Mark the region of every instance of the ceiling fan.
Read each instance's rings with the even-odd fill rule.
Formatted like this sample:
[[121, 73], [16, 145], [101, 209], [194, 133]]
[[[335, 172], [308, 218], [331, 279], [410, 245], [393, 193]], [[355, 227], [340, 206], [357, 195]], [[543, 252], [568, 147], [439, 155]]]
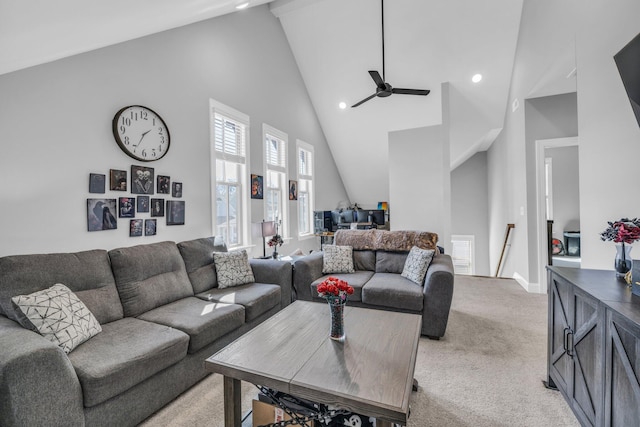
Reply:
[[376, 92], [373, 94], [353, 105], [352, 108], [356, 107], [375, 97], [387, 97], [393, 94], [397, 94], [420, 95], [425, 96], [429, 94], [431, 90], [411, 89], [407, 89], [395, 88], [385, 81], [385, 60], [384, 37], [384, 0], [381, 0], [382, 21], [382, 78], [378, 71], [372, 70], [368, 71], [376, 86]]

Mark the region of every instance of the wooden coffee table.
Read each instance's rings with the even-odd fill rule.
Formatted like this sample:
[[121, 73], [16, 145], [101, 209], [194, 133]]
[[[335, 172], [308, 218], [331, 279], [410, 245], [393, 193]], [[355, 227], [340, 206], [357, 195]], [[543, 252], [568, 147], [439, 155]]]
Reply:
[[345, 315], [346, 340], [342, 343], [329, 339], [330, 316], [328, 304], [302, 301], [296, 301], [218, 352], [205, 361], [205, 370], [224, 375], [224, 399], [225, 427], [241, 427], [240, 382], [244, 381], [272, 388], [282, 392], [323, 404], [329, 404], [375, 418], [377, 427], [390, 427], [392, 422], [406, 426], [421, 326], [421, 315], [351, 307], [347, 304]]

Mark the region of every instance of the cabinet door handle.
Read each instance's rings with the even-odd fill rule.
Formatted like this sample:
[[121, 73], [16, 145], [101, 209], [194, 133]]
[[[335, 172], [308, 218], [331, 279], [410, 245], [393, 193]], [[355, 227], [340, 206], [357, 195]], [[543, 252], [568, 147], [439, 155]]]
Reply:
[[569, 331], [567, 334], [567, 355], [572, 358], [573, 358], [574, 353], [573, 352], [573, 343], [574, 345], [573, 339], [574, 333], [573, 331], [569, 329]]
[[563, 350], [566, 352], [568, 352], [568, 331], [570, 331], [571, 330], [567, 327], [565, 327], [563, 331]]

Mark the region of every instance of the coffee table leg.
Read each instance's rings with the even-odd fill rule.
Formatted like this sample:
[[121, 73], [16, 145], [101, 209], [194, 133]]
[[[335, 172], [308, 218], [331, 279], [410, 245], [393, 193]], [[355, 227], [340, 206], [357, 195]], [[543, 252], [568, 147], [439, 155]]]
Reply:
[[224, 376], [224, 413], [225, 427], [241, 427], [242, 423], [241, 410], [241, 381], [230, 377]]
[[389, 421], [378, 419], [376, 419], [376, 427], [393, 427], [393, 423], [392, 423]]

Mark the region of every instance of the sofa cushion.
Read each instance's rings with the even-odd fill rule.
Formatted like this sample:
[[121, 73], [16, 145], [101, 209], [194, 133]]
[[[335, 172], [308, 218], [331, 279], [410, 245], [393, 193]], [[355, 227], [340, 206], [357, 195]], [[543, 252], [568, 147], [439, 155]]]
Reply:
[[362, 290], [362, 302], [367, 304], [386, 307], [419, 312], [423, 309], [423, 287], [417, 285], [412, 281], [394, 273], [376, 273], [366, 284]]
[[109, 252], [116, 284], [124, 310], [125, 316], [135, 317], [147, 311], [188, 296], [193, 296], [194, 292], [185, 269], [185, 265], [176, 244], [172, 242], [160, 242], [156, 243], [115, 249]]
[[378, 273], [392, 273], [401, 274], [403, 270], [408, 254], [407, 252], [398, 252], [376, 251], [376, 266], [375, 271]]
[[101, 332], [101, 327], [93, 315], [71, 290], [62, 284], [56, 284], [49, 288], [27, 295], [22, 295], [11, 298], [19, 318], [19, 323], [24, 327], [35, 331], [63, 349], [65, 353], [69, 353], [85, 341]]
[[241, 326], [245, 321], [245, 309], [240, 305], [205, 301], [195, 297], [188, 297], [149, 311], [137, 317], [139, 319], [175, 328], [184, 332], [190, 336], [188, 353], [194, 353], [213, 342], [217, 339]]
[[227, 247], [223, 240], [219, 237], [209, 237], [180, 242], [177, 246], [185, 263], [185, 267], [195, 293], [203, 292], [212, 288], [217, 287], [217, 278], [213, 258], [213, 252], [227, 252]]
[[186, 357], [189, 338], [187, 334], [174, 328], [133, 318], [125, 318], [102, 326], [103, 331], [69, 354], [69, 358], [77, 374], [82, 387], [84, 407], [92, 407], [119, 394]]
[[365, 250], [353, 250], [354, 269], [357, 271], [360, 270], [364, 270], [375, 271], [376, 259], [376, 255], [375, 251]]
[[320, 298], [318, 295], [317, 286], [329, 277], [333, 276], [339, 279], [347, 281], [348, 284], [354, 288], [353, 294], [348, 296], [349, 300], [358, 301], [362, 301], [362, 288], [375, 273], [372, 271], [365, 270], [363, 271], [357, 271], [353, 273], [343, 274], [336, 274], [324, 275], [312, 282], [310, 286], [312, 298]]
[[323, 263], [322, 274], [340, 273], [352, 273], [355, 271], [353, 261], [353, 249], [349, 246], [345, 246], [325, 245], [323, 251]]
[[217, 277], [218, 285], [219, 288], [225, 288], [255, 282], [255, 278], [250, 264], [248, 258], [247, 250], [238, 250], [240, 251], [214, 253], [213, 256]]
[[230, 288], [216, 288], [196, 295], [197, 297], [205, 300], [214, 302], [239, 304], [243, 306], [245, 310], [245, 321], [249, 322], [266, 312], [272, 308], [280, 305], [281, 301], [281, 287], [273, 284], [257, 283], [240, 285]]
[[408, 254], [401, 276], [410, 280], [419, 285], [423, 285], [425, 276], [430, 263], [435, 253], [435, 250], [425, 250], [414, 246]]
[[11, 302], [11, 297], [28, 294], [48, 288], [57, 283], [62, 283], [77, 295], [101, 324], [123, 318], [123, 309], [118, 294], [107, 251], [103, 250], [92, 250], [83, 252], [69, 253], [15, 255], [0, 258], [0, 313], [14, 320], [18, 320]]

